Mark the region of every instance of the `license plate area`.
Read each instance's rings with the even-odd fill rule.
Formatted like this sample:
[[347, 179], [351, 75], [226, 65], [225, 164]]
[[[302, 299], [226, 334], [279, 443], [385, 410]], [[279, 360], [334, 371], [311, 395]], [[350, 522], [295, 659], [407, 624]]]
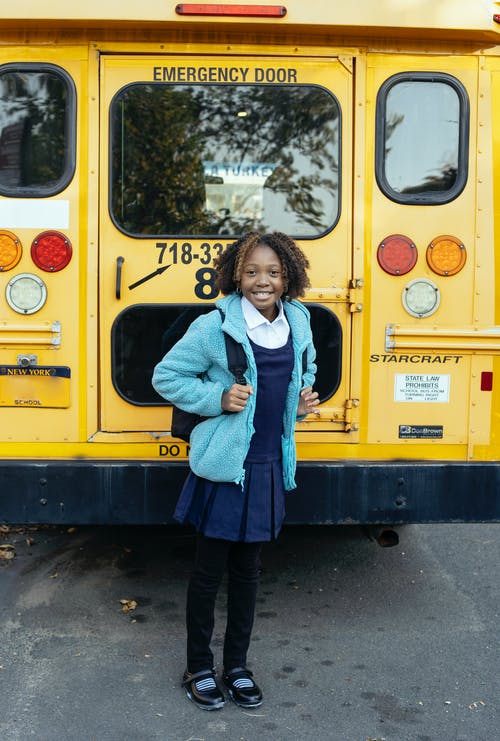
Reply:
[[68, 366], [41, 366], [23, 367], [15, 365], [0, 365], [0, 407], [54, 408], [68, 408], [70, 404], [70, 392], [71, 370]]

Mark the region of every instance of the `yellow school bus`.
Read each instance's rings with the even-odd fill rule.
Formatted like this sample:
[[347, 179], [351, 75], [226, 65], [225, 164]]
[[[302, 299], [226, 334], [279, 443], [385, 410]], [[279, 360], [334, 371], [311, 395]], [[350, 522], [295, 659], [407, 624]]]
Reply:
[[0, 522], [168, 523], [187, 469], [188, 445], [170, 435], [171, 408], [150, 386], [153, 367], [197, 314], [212, 310], [217, 298], [212, 261], [224, 247], [249, 229], [292, 234], [311, 261], [311, 288], [306, 295], [318, 354], [319, 413], [297, 424], [298, 491], [288, 498], [288, 523], [387, 523], [500, 521], [500, 3], [483, 0], [315, 2], [259, 3], [177, 3], [164, 0], [78, 3], [18, 0], [0, 10]]

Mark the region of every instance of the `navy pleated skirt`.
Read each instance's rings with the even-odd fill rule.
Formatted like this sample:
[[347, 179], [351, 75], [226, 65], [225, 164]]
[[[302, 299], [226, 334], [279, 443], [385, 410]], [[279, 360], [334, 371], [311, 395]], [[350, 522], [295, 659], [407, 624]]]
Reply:
[[255, 431], [245, 463], [245, 478], [243, 487], [239, 484], [209, 481], [190, 472], [183, 487], [174, 515], [176, 521], [193, 524], [197, 531], [208, 537], [245, 542], [263, 542], [272, 540], [278, 536], [285, 516], [285, 497], [281, 459], [282, 422], [286, 396], [293, 366], [293, 350], [290, 336], [285, 346], [275, 349], [264, 348], [252, 343], [258, 374], [256, 405], [254, 424]]

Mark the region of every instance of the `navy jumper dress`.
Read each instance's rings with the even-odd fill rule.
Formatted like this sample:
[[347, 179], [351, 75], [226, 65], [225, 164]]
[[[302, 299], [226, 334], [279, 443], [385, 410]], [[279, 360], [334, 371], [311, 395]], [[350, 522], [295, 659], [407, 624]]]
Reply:
[[193, 524], [198, 532], [208, 537], [241, 542], [262, 542], [272, 540], [278, 536], [285, 516], [284, 493], [281, 455], [281, 440], [285, 402], [294, 362], [292, 341], [290, 332], [287, 343], [280, 348], [270, 349], [257, 345], [250, 340], [257, 368], [257, 393], [254, 423], [255, 432], [252, 437], [249, 450], [244, 463], [245, 477], [243, 489], [239, 484], [206, 480], [190, 472], [183, 487], [174, 515], [178, 522]]

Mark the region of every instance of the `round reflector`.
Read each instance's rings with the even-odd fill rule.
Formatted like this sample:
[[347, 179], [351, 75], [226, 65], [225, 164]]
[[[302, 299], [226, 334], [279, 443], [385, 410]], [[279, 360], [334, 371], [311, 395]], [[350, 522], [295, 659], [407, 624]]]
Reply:
[[409, 272], [415, 265], [417, 260], [418, 254], [416, 246], [408, 237], [398, 234], [394, 234], [385, 238], [379, 245], [377, 251], [377, 259], [382, 269], [389, 274], [394, 275], [403, 275]]
[[47, 290], [45, 284], [38, 276], [32, 274], [24, 273], [15, 276], [10, 280], [6, 287], [6, 298], [7, 302], [12, 309], [18, 313], [23, 314], [33, 314], [43, 307], [47, 298]]
[[22, 245], [17, 236], [9, 231], [4, 230], [0, 230], [0, 271], [7, 271], [15, 267], [21, 259], [22, 253]]
[[420, 278], [422, 279], [416, 279], [407, 284], [403, 290], [402, 295], [402, 302], [407, 312], [413, 316], [420, 318], [428, 316], [432, 314], [438, 309], [440, 302], [440, 294], [438, 286], [428, 279]]
[[454, 236], [446, 235], [442, 235], [435, 238], [429, 245], [427, 249], [426, 256], [427, 262], [430, 268], [437, 274], [443, 276], [447, 276], [454, 275], [460, 271], [465, 264], [467, 255], [465, 247], [461, 241]]
[[67, 266], [71, 259], [72, 255], [72, 247], [70, 242], [66, 236], [59, 232], [55, 231], [45, 231], [37, 236], [33, 242], [31, 248], [31, 254], [33, 261], [38, 268], [47, 272], [56, 272], [61, 270]]

